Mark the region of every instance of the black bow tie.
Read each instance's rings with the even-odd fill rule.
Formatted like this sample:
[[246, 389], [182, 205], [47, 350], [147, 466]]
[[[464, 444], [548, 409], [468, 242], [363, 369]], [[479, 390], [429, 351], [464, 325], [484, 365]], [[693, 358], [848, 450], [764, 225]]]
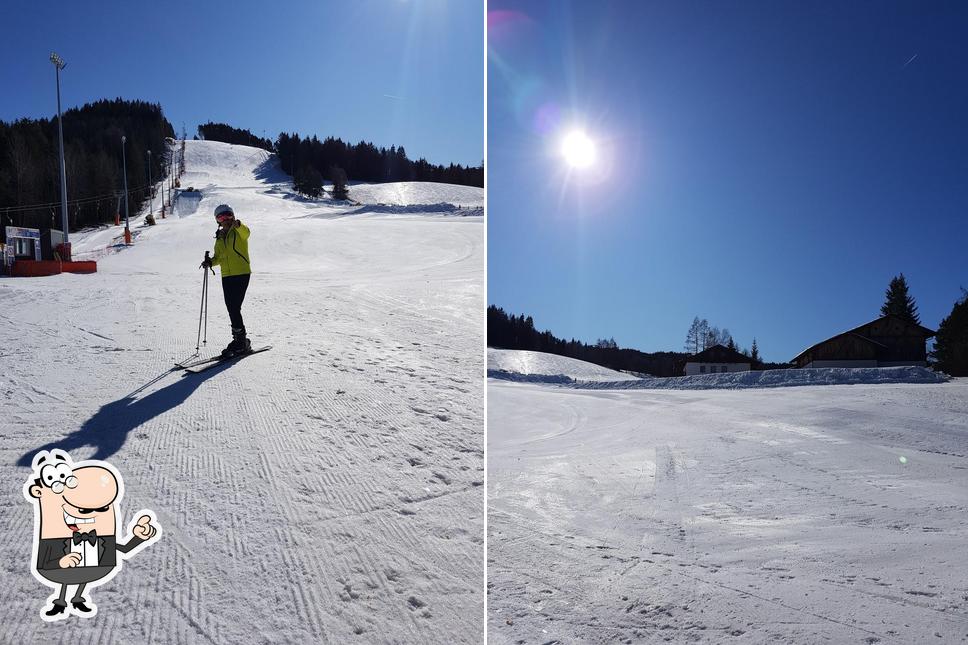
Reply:
[[81, 533], [83, 532], [75, 532], [72, 537], [73, 543], [76, 545], [86, 540], [93, 546], [97, 543], [97, 537], [96, 533], [93, 529], [92, 531]]

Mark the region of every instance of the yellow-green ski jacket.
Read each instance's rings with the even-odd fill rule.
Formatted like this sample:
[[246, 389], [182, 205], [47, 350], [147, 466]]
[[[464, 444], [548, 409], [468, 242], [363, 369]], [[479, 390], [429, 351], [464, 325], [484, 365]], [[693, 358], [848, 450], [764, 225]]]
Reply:
[[221, 277], [227, 277], [252, 273], [249, 259], [248, 242], [250, 231], [248, 227], [240, 222], [239, 224], [228, 231], [225, 236], [216, 239], [212, 261], [212, 265], [220, 265]]

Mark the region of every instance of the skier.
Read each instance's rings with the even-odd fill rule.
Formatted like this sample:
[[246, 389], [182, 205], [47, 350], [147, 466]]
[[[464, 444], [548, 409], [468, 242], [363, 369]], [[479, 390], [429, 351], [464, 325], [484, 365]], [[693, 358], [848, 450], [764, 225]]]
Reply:
[[249, 228], [236, 219], [232, 208], [226, 204], [220, 204], [214, 211], [215, 218], [219, 225], [216, 235], [213, 257], [206, 256], [201, 265], [207, 269], [215, 265], [220, 266], [224, 299], [231, 322], [233, 340], [222, 352], [222, 356], [231, 356], [251, 351], [251, 344], [247, 337], [241, 313], [241, 309], [250, 279], [251, 269], [249, 260], [248, 241], [250, 233]]

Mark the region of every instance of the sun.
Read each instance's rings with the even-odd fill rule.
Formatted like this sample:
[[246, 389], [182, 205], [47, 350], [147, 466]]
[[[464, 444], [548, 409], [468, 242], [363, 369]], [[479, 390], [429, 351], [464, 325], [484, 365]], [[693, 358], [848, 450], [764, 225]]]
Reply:
[[567, 163], [574, 168], [585, 168], [590, 166], [597, 160], [596, 147], [593, 141], [588, 137], [586, 133], [580, 130], [573, 130], [565, 134], [562, 140], [561, 149], [561, 153]]

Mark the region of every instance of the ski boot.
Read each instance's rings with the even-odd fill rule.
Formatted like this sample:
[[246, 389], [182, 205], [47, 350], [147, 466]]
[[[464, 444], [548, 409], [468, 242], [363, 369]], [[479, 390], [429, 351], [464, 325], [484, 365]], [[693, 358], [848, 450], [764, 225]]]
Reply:
[[243, 354], [251, 351], [251, 344], [249, 340], [246, 336], [246, 330], [243, 328], [239, 330], [233, 328], [233, 340], [222, 352], [222, 357], [228, 357]]

